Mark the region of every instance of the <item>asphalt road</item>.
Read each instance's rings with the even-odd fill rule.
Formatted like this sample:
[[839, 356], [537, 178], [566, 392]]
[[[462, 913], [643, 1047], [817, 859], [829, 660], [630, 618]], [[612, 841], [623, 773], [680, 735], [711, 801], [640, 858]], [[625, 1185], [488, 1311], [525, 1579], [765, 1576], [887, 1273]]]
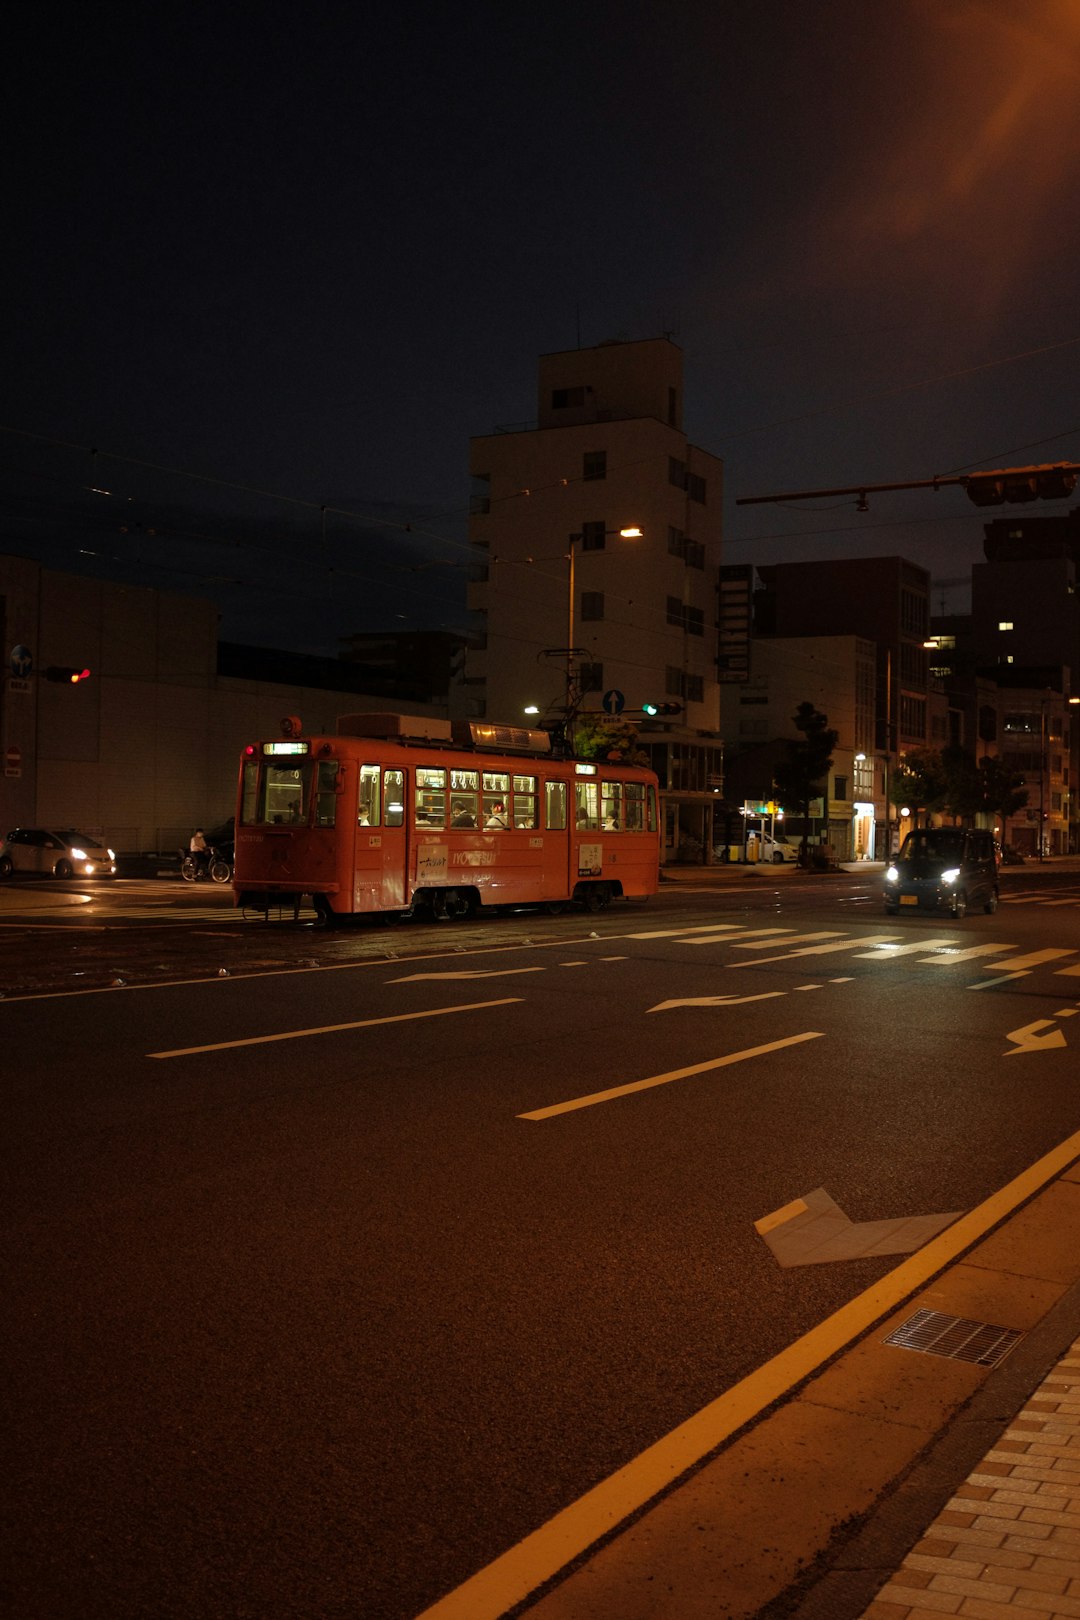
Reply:
[[753, 1223], [820, 1187], [855, 1221], [970, 1209], [1080, 1125], [1074, 1015], [1080, 1008], [1080, 872], [1053, 867], [1006, 873], [996, 916], [885, 918], [872, 877], [726, 876], [716, 888], [691, 882], [597, 916], [517, 916], [437, 929], [245, 925], [210, 888], [118, 883], [95, 895], [54, 884], [4, 892], [0, 932], [5, 1108], [7, 1362], [5, 1611], [21, 1617], [412, 1617], [887, 1272], [890, 1257], [781, 1268]]

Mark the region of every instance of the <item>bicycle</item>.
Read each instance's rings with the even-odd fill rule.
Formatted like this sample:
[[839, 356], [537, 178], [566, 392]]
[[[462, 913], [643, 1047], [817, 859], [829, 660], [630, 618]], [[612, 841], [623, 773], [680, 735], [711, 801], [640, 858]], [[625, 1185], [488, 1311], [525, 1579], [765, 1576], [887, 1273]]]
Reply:
[[195, 882], [205, 877], [217, 884], [229, 883], [232, 877], [232, 864], [217, 848], [211, 848], [202, 859], [190, 851], [181, 851], [180, 874], [184, 881]]

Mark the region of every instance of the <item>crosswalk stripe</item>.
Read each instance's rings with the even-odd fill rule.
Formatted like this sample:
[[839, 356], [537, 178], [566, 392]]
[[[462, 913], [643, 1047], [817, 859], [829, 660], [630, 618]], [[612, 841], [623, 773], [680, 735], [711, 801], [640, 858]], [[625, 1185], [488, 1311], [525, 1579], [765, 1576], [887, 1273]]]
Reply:
[[1048, 948], [1028, 953], [1020, 956], [1003, 959], [990, 965], [996, 970], [1026, 969], [1045, 962], [1076, 954], [1075, 949]]

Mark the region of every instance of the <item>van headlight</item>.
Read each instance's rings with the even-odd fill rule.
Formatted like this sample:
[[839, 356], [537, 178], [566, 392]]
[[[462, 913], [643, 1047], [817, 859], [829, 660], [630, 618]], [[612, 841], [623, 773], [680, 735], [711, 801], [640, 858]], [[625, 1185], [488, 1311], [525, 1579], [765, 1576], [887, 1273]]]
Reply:
[[941, 875], [941, 881], [946, 884], [954, 884], [960, 876], [960, 868], [950, 868], [943, 871]]
[[884, 880], [888, 883], [897, 883], [899, 880], [899, 873], [896, 865], [890, 865], [886, 870], [884, 874]]

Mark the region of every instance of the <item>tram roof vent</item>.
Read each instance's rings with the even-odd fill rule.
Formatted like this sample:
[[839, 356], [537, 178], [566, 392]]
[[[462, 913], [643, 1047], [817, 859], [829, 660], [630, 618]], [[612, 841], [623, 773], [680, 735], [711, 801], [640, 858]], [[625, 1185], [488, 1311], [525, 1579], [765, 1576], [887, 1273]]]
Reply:
[[532, 754], [551, 754], [551, 735], [544, 730], [524, 728], [507, 724], [470, 720], [453, 722], [453, 739], [461, 746], [496, 752], [516, 752]]
[[450, 721], [435, 718], [382, 712], [348, 714], [337, 718], [337, 735], [406, 740], [411, 739], [448, 743], [452, 740]]

